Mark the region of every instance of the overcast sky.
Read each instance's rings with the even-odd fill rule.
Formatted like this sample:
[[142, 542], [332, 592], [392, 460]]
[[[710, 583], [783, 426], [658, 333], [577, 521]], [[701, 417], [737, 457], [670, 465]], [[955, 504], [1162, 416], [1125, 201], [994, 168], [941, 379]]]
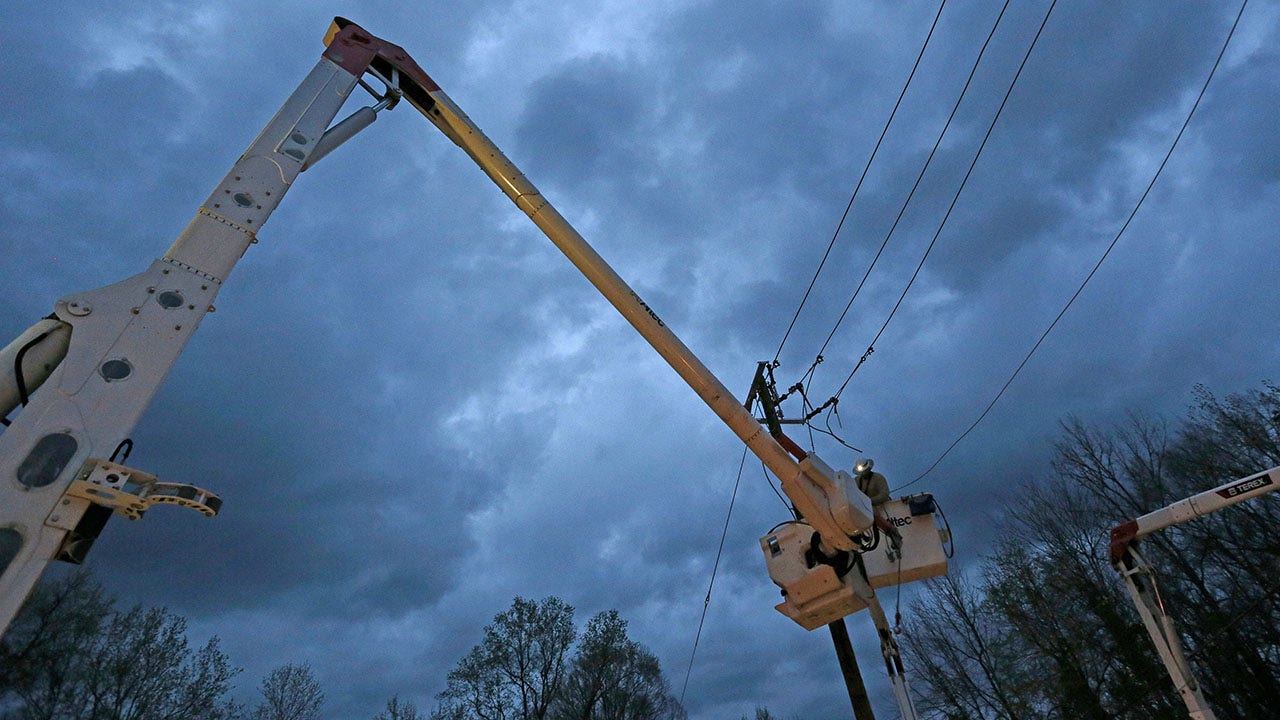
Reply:
[[[226, 507], [216, 520], [160, 508], [140, 522], [112, 521], [87, 563], [124, 603], [159, 603], [191, 619], [193, 640], [216, 634], [243, 672], [238, 695], [249, 700], [262, 674], [282, 662], [310, 662], [327, 691], [327, 718], [370, 718], [394, 692], [430, 710], [449, 670], [513, 596], [561, 596], [585, 618], [617, 607], [680, 691], [741, 453], [741, 444], [453, 144], [406, 105], [303, 175], [240, 263], [138, 429], [131, 466], [221, 493]], [[50, 311], [56, 298], [124, 279], [163, 253], [217, 182], [319, 57], [330, 18], [339, 13], [404, 48], [505, 151], [723, 381], [744, 397], [757, 361], [772, 359], [927, 33], [937, 3], [700, 1], [508, 3], [281, 2], [16, 3], [0, 14], [0, 181], [0, 337], [10, 338]], [[841, 397], [839, 433], [898, 485], [923, 472], [984, 408], [1115, 236], [1174, 139], [1236, 16], [1231, 3], [1061, 2], [1054, 10], [937, 244], [894, 320]], [[1089, 287], [990, 415], [924, 482], [950, 513], [962, 565], [976, 561], [1002, 502], [1045, 473], [1059, 421], [1071, 415], [1105, 427], [1131, 411], [1178, 416], [1198, 382], [1223, 395], [1277, 378], [1280, 198], [1280, 4], [1253, 0], [1202, 104], [1158, 184]], [[763, 704], [783, 718], [847, 717], [848, 705], [827, 632], [807, 633], [779, 614], [756, 539], [787, 514], [756, 464], [748, 461], [685, 702], [693, 720], [736, 718]], [[777, 379], [787, 386], [804, 374], [900, 209], [1002, 7], [989, 2], [951, 2], [782, 357]], [[921, 258], [1049, 6], [1044, 0], [1009, 7], [933, 164], [808, 389], [818, 403], [831, 395], [858, 361]], [[869, 619], [850, 618], [851, 633], [883, 717], [893, 716]], [[858, 454], [819, 434], [814, 447], [832, 466], [849, 467]]]

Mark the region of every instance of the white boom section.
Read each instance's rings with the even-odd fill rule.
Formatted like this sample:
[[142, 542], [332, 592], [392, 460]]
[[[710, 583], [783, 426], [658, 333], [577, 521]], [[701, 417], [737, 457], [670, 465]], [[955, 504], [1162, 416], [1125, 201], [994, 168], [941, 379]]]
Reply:
[[1179, 633], [1160, 596], [1153, 567], [1141, 555], [1138, 548], [1140, 539], [1162, 529], [1202, 516], [1279, 489], [1280, 465], [1268, 470], [1226, 483], [1218, 487], [1174, 503], [1116, 527], [1111, 531], [1110, 560], [1122, 577], [1156, 649], [1189, 713], [1192, 720], [1215, 720], [1216, 716], [1206, 701], [1184, 653]]
[[1259, 496], [1278, 489], [1277, 480], [1280, 476], [1280, 466], [1244, 478], [1232, 481], [1141, 516], [1133, 521], [1133, 539], [1139, 539], [1151, 533]]
[[779, 479], [785, 492], [808, 523], [817, 530], [829, 550], [855, 550], [856, 544], [849, 537], [870, 528], [874, 521], [870, 500], [851, 483], [838, 483], [829, 468], [811, 456], [797, 462], [665, 324], [650, 306], [629, 286], [543, 196], [525, 176], [439, 87], [429, 90], [432, 106], [418, 109], [463, 150], [535, 224], [749, 448]]
[[[56, 303], [51, 336], [44, 344], [31, 347], [32, 360], [57, 366], [33, 379], [49, 378], [0, 436], [0, 634], [5, 630], [48, 564], [60, 554], [81, 558], [111, 509], [122, 512], [162, 501], [184, 504], [210, 514], [217, 509], [217, 498], [196, 488], [157, 482], [152, 475], [146, 483], [114, 486], [106, 476], [96, 486], [93, 474], [127, 438], [211, 305], [224, 280], [285, 194], [359, 78], [328, 58], [323, 57], [213, 192], [164, 257], [142, 273], [103, 288], [64, 297]], [[86, 525], [81, 522], [93, 506], [102, 517]], [[71, 329], [68, 346], [63, 325]]]

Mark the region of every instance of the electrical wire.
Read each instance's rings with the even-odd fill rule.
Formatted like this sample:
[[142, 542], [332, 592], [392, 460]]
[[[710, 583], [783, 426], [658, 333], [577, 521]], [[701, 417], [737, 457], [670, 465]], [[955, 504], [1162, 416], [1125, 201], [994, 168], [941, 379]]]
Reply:
[[[828, 335], [817, 352], [813, 361], [800, 379], [793, 387], [798, 388], [803, 388], [804, 384], [811, 379], [818, 365], [823, 362], [823, 354], [842, 324], [853, 304], [856, 300], [887, 246], [904, 216], [906, 211], [920, 186], [924, 177], [939, 149], [957, 114], [959, 108], [971, 85], [982, 60], [1009, 6], [1010, 2], [1006, 0], [991, 29], [984, 41], [962, 88], [930, 152], [920, 170], [911, 188], [891, 226], [885, 235], [877, 251], [856, 287], [851, 297], [837, 319]], [[835, 406], [838, 401], [839, 391], [819, 407], [810, 412], [806, 409], [806, 420], [815, 417], [824, 409], [832, 408], [827, 418], [827, 431], [819, 431], [829, 435], [845, 446], [858, 452], [862, 451], [842, 440], [830, 427], [830, 414], [836, 414]], [[869, 347], [854, 368], [854, 372], [864, 363], [873, 351], [875, 347]], [[814, 428], [812, 423], [806, 421], [806, 425], [810, 430], [811, 438]], [[928, 43], [928, 38], [925, 46], [921, 50], [921, 58]], [[848, 382], [847, 378], [845, 383], [841, 385], [840, 392], [842, 392], [844, 387]], [[942, 9], [940, 6], [939, 11], [939, 17]], [[937, 17], [935, 17], [935, 27], [937, 22]], [[841, 224], [845, 221], [842, 216]], [[779, 346], [779, 355], [782, 350]], [[906, 86], [902, 92], [905, 94]], [[933, 30], [931, 27], [930, 38]], [[775, 356], [775, 364], [778, 358]], [[916, 273], [920, 272], [918, 267]], [[913, 274], [912, 283], [915, 276]], [[895, 114], [897, 109], [895, 105]], [[932, 242], [929, 247], [932, 248]], [[815, 282], [817, 277], [815, 273]], [[810, 289], [813, 283], [811, 281]], [[901, 303], [901, 297], [898, 302]], [[892, 318], [892, 312], [889, 317]], [[795, 321], [793, 317], [793, 326]], [[896, 313], [896, 305], [894, 310]], [[935, 235], [934, 242], [937, 236]], [[917, 65], [919, 60], [918, 56]], [[821, 267], [820, 263], [819, 272]]]
[[895, 492], [916, 483], [935, 469], [942, 461], [988, 414], [1076, 300], [1107, 258], [1128, 228], [1164, 170], [1169, 160], [1184, 134], [1207, 91], [1208, 87], [1216, 72], [1237, 28], [1248, 1], [1244, 0], [1221, 48], [1187, 116], [1164, 157], [1132, 210], [1101, 256], [1057, 315], [1044, 331], [995, 396], [968, 428], [922, 473], [911, 481], [894, 489]]
[[[680, 698], [681, 704], [684, 701], [702, 631], [709, 608], [711, 596], [727, 536], [727, 532], [744, 470], [748, 447], [744, 444], [742, 455], [724, 524], [701, 614]], [[787, 510], [788, 515], [795, 517], [795, 511], [771, 480], [767, 470], [762, 461], [761, 465], [764, 472], [766, 481]]]
[[795, 516], [796, 512], [792, 505], [774, 484], [772, 480], [769, 476], [768, 470], [762, 460], [761, 468], [767, 482], [774, 493], [783, 504], [789, 514]]
[[835, 432], [831, 430], [829, 425], [825, 428], [814, 427], [812, 424], [807, 424], [811, 432], [817, 432], [829, 436], [842, 446], [856, 453], [863, 454], [863, 450], [854, 446], [838, 436]]
[[820, 262], [811, 280], [775, 354], [774, 363], [780, 356], [783, 348], [793, 329], [832, 250], [861, 187], [914, 77], [936, 28], [947, 0], [942, 0], [928, 33], [906, 81], [853, 190], [851, 196]]
[[712, 591], [717, 574], [737, 493], [743, 473], [748, 448], [744, 445], [743, 452], [733, 490], [713, 568], [694, 642], [685, 679], [680, 698], [681, 705], [683, 704], [702, 630], [709, 607]]
[[[980, 64], [1009, 6], [1009, 0], [1006, 0], [990, 32], [983, 43], [965, 82], [936, 141], [919, 172], [913, 185], [872, 261], [818, 352], [813, 363], [803, 376], [802, 381], [808, 379], [822, 360], [823, 354], [846, 317], [853, 303], [856, 299], [904, 216], [954, 119], [962, 102], [970, 87]], [[859, 364], [865, 361], [867, 354]]]
[[874, 351], [874, 347], [892, 320], [913, 285], [942, 232], [972, 174], [1015, 87], [1056, 6], [1057, 0], [1054, 0], [1050, 5], [1018, 68], [1016, 73], [985, 133], [984, 137], [951, 201], [949, 206], [910, 279], [892, 309], [863, 355], [835, 394], [835, 399], [840, 396], [854, 375]]

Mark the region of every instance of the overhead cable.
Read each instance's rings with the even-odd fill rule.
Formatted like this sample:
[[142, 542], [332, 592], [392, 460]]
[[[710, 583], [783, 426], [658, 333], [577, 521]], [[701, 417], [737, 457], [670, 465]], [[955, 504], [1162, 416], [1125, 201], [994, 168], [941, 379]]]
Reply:
[[703, 608], [698, 625], [686, 675], [679, 701], [683, 704], [702, 630], [709, 607], [712, 592], [724, 546], [731, 516], [745, 465], [747, 450], [744, 446], [741, 460], [734, 486], [719, 545], [711, 573], [711, 577], [704, 601]]
[[892, 309], [866, 350], [833, 397], [838, 399], [853, 376], [874, 351], [875, 344], [880, 338], [900, 307], [907, 294], [913, 285], [942, 232], [991, 136], [995, 126], [1001, 116], [1014, 89], [1056, 5], [1056, 0], [1050, 5], [1011, 82], [1003, 98], [995, 115], [992, 119], [977, 151], [953, 197], [949, 206], [916, 268]]
[[[943, 141], [973, 80], [979, 66], [1009, 6], [1009, 0], [1006, 0], [989, 33], [983, 43], [960, 93], [955, 102], [945, 123], [890, 228], [886, 234], [877, 252], [817, 354], [813, 362], [800, 381], [806, 381], [822, 361], [823, 353], [842, 324], [853, 304], [895, 232]], [[862, 363], [868, 355], [863, 355]]]
[[900, 490], [909, 486], [922, 479], [935, 469], [944, 459], [988, 414], [1076, 300], [1112, 251], [1131, 223], [1162, 173], [1205, 95], [1206, 91], [1218, 68], [1237, 27], [1249, 0], [1244, 0], [1221, 48], [1187, 116], [1160, 164], [1130, 213], [1106, 249], [1058, 314], [1040, 336], [995, 396], [968, 428], [922, 473], [911, 481], [895, 489]]
[[847, 205], [819, 264], [787, 329], [775, 355], [774, 361], [777, 361], [790, 334], [795, 325], [830, 254], [860, 189], [921, 62], [921, 60], [937, 26], [939, 18], [947, 0], [942, 0], [925, 40], [894, 106], [853, 190]]

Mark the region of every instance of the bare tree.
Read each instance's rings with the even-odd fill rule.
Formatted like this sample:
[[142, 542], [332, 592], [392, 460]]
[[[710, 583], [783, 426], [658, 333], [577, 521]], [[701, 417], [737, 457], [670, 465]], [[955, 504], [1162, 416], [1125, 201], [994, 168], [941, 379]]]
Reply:
[[531, 601], [517, 596], [508, 610], [498, 614], [490, 625], [485, 628], [483, 641], [472, 649], [449, 674], [447, 687], [441, 694], [442, 705], [432, 717], [469, 717], [484, 720], [543, 720], [565, 680], [568, 653], [576, 635], [573, 625], [573, 608], [558, 598], [549, 597], [541, 601]]
[[324, 701], [324, 694], [315, 678], [309, 664], [288, 664], [275, 668], [263, 679], [260, 691], [263, 698], [253, 713], [254, 720], [317, 720]]
[[572, 663], [570, 675], [554, 708], [553, 716], [558, 720], [666, 720], [684, 717], [683, 709], [671, 694], [656, 657], [626, 635], [626, 622], [615, 609], [596, 614], [588, 623]]
[[193, 652], [185, 636], [186, 620], [160, 608], [115, 611], [99, 585], [82, 573], [63, 580], [42, 584], [27, 607], [18, 615], [0, 646], [5, 673], [0, 673], [0, 709], [12, 720], [59, 720], [66, 718], [93, 720], [220, 720], [234, 716], [237, 708], [223, 698], [235, 673], [215, 638]]
[[419, 713], [415, 705], [410, 702], [403, 702], [398, 700], [398, 695], [392, 697], [387, 703], [385, 709], [376, 715], [373, 720], [426, 720]]
[[909, 615], [912, 621], [904, 645], [917, 678], [915, 690], [925, 690], [925, 698], [920, 704], [922, 711], [936, 711], [943, 717], [1015, 720], [1036, 716], [1036, 685], [1040, 676], [1024, 664], [1017, 637], [1002, 627], [1002, 619], [992, 612], [982, 593], [956, 574], [940, 578], [927, 586], [924, 598], [916, 603]]
[[83, 681], [94, 669], [88, 666], [91, 649], [111, 611], [112, 602], [87, 573], [77, 573], [61, 581], [42, 583], [14, 621], [0, 644], [0, 705], [10, 710], [3, 716], [30, 720], [47, 720], [70, 716], [81, 708], [83, 701]]
[[499, 614], [485, 630], [482, 643], [472, 648], [449, 674], [447, 689], [438, 696], [441, 702], [431, 715], [432, 720], [683, 720], [685, 713], [671, 693], [655, 656], [627, 636], [626, 623], [616, 611], [603, 612], [590, 619], [575, 652], [570, 656], [576, 638], [572, 608], [554, 596], [537, 603], [517, 597], [508, 611]]

